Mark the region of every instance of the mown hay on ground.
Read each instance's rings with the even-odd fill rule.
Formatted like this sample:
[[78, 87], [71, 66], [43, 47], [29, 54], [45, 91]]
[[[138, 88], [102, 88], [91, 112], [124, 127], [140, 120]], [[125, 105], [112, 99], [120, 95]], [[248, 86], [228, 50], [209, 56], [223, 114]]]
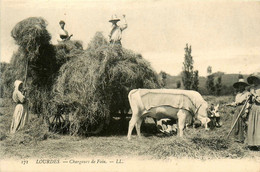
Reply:
[[212, 134], [203, 132], [204, 134], [199, 136], [189, 131], [187, 133], [192, 134], [186, 138], [182, 138], [174, 136], [168, 138], [164, 138], [163, 140], [156, 143], [148, 146], [148, 148], [140, 152], [140, 155], [151, 155], [153, 158], [166, 159], [171, 157], [182, 158], [209, 159], [230, 158], [243, 158], [246, 154], [246, 150], [242, 144], [234, 143], [229, 139], [224, 138], [226, 137], [215, 135], [218, 133]]

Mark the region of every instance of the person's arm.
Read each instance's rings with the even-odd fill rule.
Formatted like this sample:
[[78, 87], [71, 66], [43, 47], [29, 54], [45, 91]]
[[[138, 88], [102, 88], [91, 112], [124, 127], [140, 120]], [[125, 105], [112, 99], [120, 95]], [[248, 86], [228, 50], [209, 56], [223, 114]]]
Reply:
[[70, 40], [70, 38], [74, 35], [72, 34], [65, 39], [66, 40]]
[[[259, 94], [255, 93], [256, 94], [252, 94], [252, 101], [255, 102], [260, 103], [260, 98]], [[260, 90], [259, 91], [260, 93]]]
[[236, 97], [236, 101], [235, 101], [238, 107], [238, 105], [243, 105], [247, 99], [251, 96], [251, 93], [249, 92], [245, 92], [240, 95]]
[[110, 42], [113, 34], [113, 33], [117, 27], [116, 25], [112, 25], [111, 30], [108, 36], [109, 36], [109, 40]]
[[224, 105], [227, 106], [236, 107], [237, 105], [237, 103], [235, 102], [231, 102], [233, 103], [228, 103]]
[[19, 102], [24, 103], [25, 101], [25, 96], [19, 91], [18, 90], [17, 95]]
[[58, 34], [57, 38], [58, 36], [57, 41], [59, 42], [63, 41], [62, 40], [60, 36], [60, 34]]
[[231, 103], [225, 104], [227, 106], [235, 107], [241, 105], [245, 102], [248, 97], [250, 93], [248, 92], [247, 92], [243, 94], [240, 93], [236, 95], [235, 100], [235, 101]]
[[122, 20], [123, 24], [120, 25], [121, 32], [122, 31], [124, 30], [128, 27], [125, 16], [124, 14]]
[[256, 102], [260, 103], [260, 97], [259, 96], [255, 96], [255, 102]]

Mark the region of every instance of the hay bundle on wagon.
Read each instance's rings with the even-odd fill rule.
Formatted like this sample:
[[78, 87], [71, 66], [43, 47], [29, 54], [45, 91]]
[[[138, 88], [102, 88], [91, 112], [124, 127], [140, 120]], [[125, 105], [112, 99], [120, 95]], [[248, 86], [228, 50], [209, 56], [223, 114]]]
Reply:
[[30, 17], [18, 23], [12, 31], [12, 35], [19, 47], [18, 51], [13, 56], [10, 67], [6, 74], [7, 83], [11, 84], [15, 79], [26, 80], [29, 87], [29, 94], [31, 105], [31, 109], [34, 113], [41, 114], [51, 118], [55, 119], [54, 123], [61, 123], [57, 117], [62, 117], [62, 114], [70, 114], [71, 118], [70, 133], [75, 134], [99, 133], [109, 122], [110, 117], [119, 111], [123, 112], [129, 109], [127, 97], [128, 92], [134, 88], [156, 88], [160, 87], [160, 82], [157, 75], [152, 69], [149, 63], [143, 59], [141, 55], [117, 46], [111, 47], [107, 41], [99, 31], [88, 45], [87, 50], [83, 50], [81, 42], [77, 41], [67, 41], [57, 45], [52, 45], [50, 42], [51, 37], [46, 28], [48, 23], [42, 18]]
[[102, 131], [103, 128], [109, 124], [109, 119], [119, 111], [126, 112], [129, 110], [129, 105], [127, 96], [129, 91], [134, 88], [158, 88], [161, 84], [156, 73], [152, 69], [149, 63], [143, 59], [141, 55], [117, 46], [112, 47], [106, 40], [100, 32], [97, 32], [93, 39], [89, 44], [87, 50], [83, 53], [79, 54], [74, 58], [66, 63], [60, 68], [59, 75], [53, 87], [53, 97], [52, 104], [49, 115], [62, 112], [62, 113], [70, 115], [70, 134], [96, 134]]

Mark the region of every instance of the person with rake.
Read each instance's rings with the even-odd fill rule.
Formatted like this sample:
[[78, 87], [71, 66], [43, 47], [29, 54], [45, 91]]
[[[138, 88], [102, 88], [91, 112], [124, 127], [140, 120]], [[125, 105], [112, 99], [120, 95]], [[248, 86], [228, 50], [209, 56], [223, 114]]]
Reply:
[[[236, 107], [236, 111], [234, 116], [233, 117], [232, 124], [237, 123], [234, 125], [233, 137], [234, 136], [236, 142], [243, 143], [245, 139], [245, 135], [246, 127], [245, 119], [249, 111], [249, 104], [247, 103], [244, 113], [238, 119], [239, 112], [241, 111], [242, 107], [242, 105], [244, 105], [247, 99], [250, 94], [250, 92], [246, 90], [246, 87], [250, 85], [246, 83], [243, 78], [240, 78], [238, 82], [234, 83], [233, 86], [237, 91], [236, 97], [234, 102], [225, 105], [227, 106]], [[237, 117], [238, 118], [237, 122], [236, 121]]]
[[13, 134], [17, 131], [24, 127], [25, 125], [28, 121], [28, 111], [27, 106], [26, 99], [24, 94], [26, 90], [23, 87], [23, 82], [19, 80], [17, 80], [14, 82], [14, 86], [15, 88], [12, 97], [13, 101], [17, 104], [16, 105], [13, 115], [10, 131], [11, 134]]
[[121, 20], [115, 15], [113, 15], [109, 21], [110, 22], [112, 23], [112, 28], [110, 32], [109, 37], [110, 45], [111, 43], [113, 47], [115, 44], [118, 45], [122, 46], [121, 42], [122, 36], [122, 31], [126, 29], [128, 25], [127, 24], [126, 19], [124, 14], [123, 17], [123, 23], [120, 25], [117, 24], [118, 20], [119, 21]]

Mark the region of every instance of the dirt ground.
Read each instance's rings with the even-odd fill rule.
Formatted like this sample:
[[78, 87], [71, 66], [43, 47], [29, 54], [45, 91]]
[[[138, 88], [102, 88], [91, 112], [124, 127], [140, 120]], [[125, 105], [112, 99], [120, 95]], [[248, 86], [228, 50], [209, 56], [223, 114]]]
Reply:
[[[0, 153], [1, 161], [10, 160], [14, 160], [18, 161], [32, 159], [59, 159], [68, 161], [74, 158], [79, 158], [100, 157], [103, 159], [116, 162], [125, 161], [130, 161], [134, 159], [140, 159], [150, 161], [159, 160], [168, 161], [172, 159], [181, 159], [185, 158], [202, 161], [219, 160], [227, 159], [230, 160], [249, 160], [259, 165], [260, 159], [260, 152], [248, 149], [246, 144], [237, 143], [232, 140], [232, 138], [226, 139], [227, 134], [229, 131], [231, 124], [233, 109], [222, 106], [221, 104], [232, 101], [233, 97], [229, 96], [221, 97], [208, 96], [204, 98], [209, 102], [215, 103], [220, 103], [220, 112], [223, 124], [222, 128], [216, 128], [206, 132], [204, 128], [187, 128], [185, 131], [185, 137], [181, 138], [175, 135], [171, 136], [166, 136], [158, 131], [152, 119], [148, 118], [142, 123], [141, 131], [143, 135], [142, 139], [138, 139], [134, 130], [132, 140], [128, 141], [126, 137], [129, 118], [124, 121], [115, 118], [111, 123], [111, 127], [104, 133], [98, 136], [84, 137], [86, 136], [76, 136], [53, 134], [49, 134], [45, 139], [41, 139], [36, 135], [32, 136], [38, 139], [31, 140], [26, 142], [26, 137], [31, 138], [29, 135], [18, 135], [11, 136], [8, 132], [11, 121], [13, 108], [9, 106], [2, 106], [0, 109], [0, 123], [1, 135], [0, 144], [1, 148]], [[32, 118], [36, 119], [35, 114]]]

